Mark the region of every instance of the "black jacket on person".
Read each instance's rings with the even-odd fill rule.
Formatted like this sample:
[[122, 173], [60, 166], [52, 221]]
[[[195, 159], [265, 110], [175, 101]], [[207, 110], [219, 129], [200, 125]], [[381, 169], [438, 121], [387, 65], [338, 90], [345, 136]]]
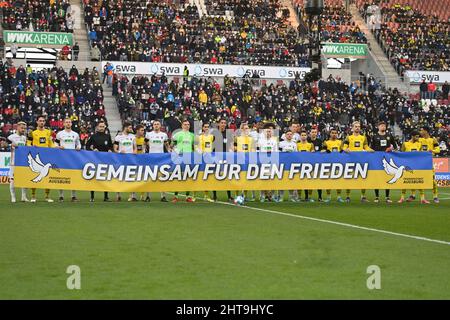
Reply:
[[314, 140], [312, 140], [309, 136], [308, 138], [308, 142], [312, 143], [314, 147], [314, 150], [317, 152], [321, 150], [323, 145], [323, 141], [321, 139], [317, 138]]
[[392, 145], [393, 149], [397, 149], [398, 147], [397, 143], [394, 137], [389, 133], [387, 131], [385, 135], [380, 135], [377, 131], [370, 139], [370, 147], [375, 151], [383, 151], [383, 152]]
[[426, 82], [422, 82], [420, 85], [420, 91], [423, 92], [427, 92], [428, 90], [428, 84]]
[[91, 151], [97, 149], [98, 151], [105, 152], [112, 151], [113, 149], [113, 145], [110, 134], [109, 134], [102, 132], [97, 132], [91, 136], [88, 140], [86, 144], [86, 150], [90, 150]]
[[450, 87], [448, 83], [444, 83], [442, 86], [442, 91], [445, 96], [448, 96], [450, 89]]

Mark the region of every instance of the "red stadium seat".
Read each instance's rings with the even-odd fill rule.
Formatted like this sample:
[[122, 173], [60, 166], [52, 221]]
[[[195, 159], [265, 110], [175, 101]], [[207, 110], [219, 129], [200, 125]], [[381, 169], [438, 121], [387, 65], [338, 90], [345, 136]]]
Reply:
[[9, 134], [7, 133], [14, 127], [10, 124], [9, 123], [5, 124], [2, 128], [3, 134], [5, 135]]

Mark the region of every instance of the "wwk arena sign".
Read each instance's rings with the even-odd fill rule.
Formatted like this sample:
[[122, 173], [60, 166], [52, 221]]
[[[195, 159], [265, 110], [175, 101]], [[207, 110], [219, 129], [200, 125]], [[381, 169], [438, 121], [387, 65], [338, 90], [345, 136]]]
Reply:
[[[203, 64], [189, 64], [167, 63], [130, 62], [110, 61], [114, 68], [114, 72], [120, 74], [159, 75], [165, 74], [167, 76], [183, 76], [185, 66], [188, 68], [190, 76], [206, 77], [225, 77], [226, 75], [230, 77], [242, 77], [247, 76], [252, 77], [255, 73], [262, 79], [294, 79], [297, 77], [303, 80], [307, 72], [309, 72], [311, 68], [289, 67], [257, 66], [237, 65]], [[102, 64], [102, 68], [109, 62], [104, 60]]]
[[73, 34], [69, 33], [47, 32], [39, 32], [17, 31], [9, 31], [5, 30], [3, 33], [3, 38], [6, 43], [15, 43], [23, 45], [42, 45], [63, 46], [67, 45], [72, 46], [73, 44]]
[[411, 83], [420, 84], [424, 79], [427, 83], [431, 81], [435, 83], [441, 83], [450, 82], [450, 72], [425, 71], [418, 71], [410, 70], [405, 72], [405, 74], [408, 78]]

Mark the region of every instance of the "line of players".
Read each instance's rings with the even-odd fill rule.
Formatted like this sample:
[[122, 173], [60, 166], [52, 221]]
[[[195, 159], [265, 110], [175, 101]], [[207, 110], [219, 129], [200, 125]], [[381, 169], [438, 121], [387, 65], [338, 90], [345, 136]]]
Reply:
[[[106, 131], [106, 125], [103, 121], [96, 126], [96, 131], [86, 143], [86, 150], [105, 152], [127, 153], [132, 154], [174, 152], [182, 153], [193, 152], [211, 152], [215, 151], [246, 152], [256, 151], [263, 152], [328, 152], [383, 151], [388, 152], [399, 150], [406, 152], [418, 151], [431, 152], [435, 155], [440, 153], [438, 141], [429, 135], [430, 129], [423, 126], [419, 132], [413, 132], [409, 141], [404, 142], [400, 149], [395, 139], [386, 129], [386, 123], [379, 122], [377, 132], [369, 140], [361, 131], [361, 124], [357, 121], [352, 124], [352, 133], [343, 140], [339, 139], [338, 129], [330, 129], [328, 140], [323, 140], [318, 137], [318, 129], [312, 128], [308, 134], [296, 121], [281, 137], [281, 142], [275, 134], [275, 124], [268, 123], [263, 126], [255, 125], [251, 128], [244, 122], [234, 135], [232, 141], [227, 141], [226, 129], [227, 123], [225, 119], [220, 119], [217, 124], [217, 129], [222, 137], [222, 141], [216, 142], [210, 123], [204, 123], [198, 136], [191, 132], [191, 123], [187, 120], [182, 121], [181, 130], [175, 133], [170, 140], [167, 134], [161, 130], [161, 122], [157, 120], [153, 121], [153, 130], [146, 133], [143, 125], [137, 125], [134, 132], [130, 123], [124, 123], [122, 131], [112, 141], [111, 137]], [[46, 119], [41, 115], [37, 120], [37, 128], [27, 134], [27, 125], [23, 122], [18, 122], [16, 132], [8, 137], [12, 149], [11, 163], [14, 163], [14, 149], [21, 146], [52, 147], [63, 149], [81, 150], [81, 142], [78, 133], [72, 130], [72, 122], [69, 118], [64, 120], [64, 129], [56, 134], [56, 138], [53, 142], [51, 130], [45, 128]], [[284, 198], [284, 191], [268, 191], [260, 191], [260, 201], [270, 201], [281, 202]], [[36, 189], [31, 189], [31, 200], [27, 199], [26, 189], [22, 189], [21, 202], [36, 202]], [[293, 202], [301, 201], [302, 190], [290, 190], [288, 198]], [[16, 202], [13, 173], [15, 168], [11, 165], [10, 176], [11, 201]], [[411, 190], [410, 196], [405, 200], [406, 190], [402, 190], [399, 203], [414, 201], [416, 190]], [[322, 190], [318, 190], [318, 201], [331, 202], [331, 190], [326, 190], [326, 198], [323, 197]], [[340, 190], [336, 190], [338, 202], [350, 202], [350, 190], [346, 190], [345, 201]], [[304, 190], [304, 201], [313, 202], [311, 190]], [[439, 203], [436, 181], [433, 187], [433, 202]], [[242, 191], [247, 201], [255, 201], [255, 191], [249, 197], [247, 191]], [[209, 192], [205, 192], [205, 200], [212, 201], [217, 200], [217, 194], [213, 191], [213, 198], [209, 197]], [[186, 191], [186, 201], [191, 202], [195, 201], [195, 196]], [[361, 202], [368, 202], [365, 189], [361, 189]], [[150, 193], [140, 195], [141, 201], [150, 201]], [[50, 191], [45, 189], [45, 198], [46, 202], [54, 202], [49, 196]], [[385, 201], [391, 204], [389, 190], [385, 190]], [[419, 190], [422, 203], [427, 204], [423, 190]], [[137, 201], [136, 193], [132, 193], [127, 201]], [[71, 191], [71, 201], [78, 201], [75, 191]], [[375, 203], [380, 201], [379, 190], [375, 190]], [[64, 201], [64, 192], [59, 190], [59, 201]], [[161, 201], [167, 202], [166, 194], [161, 192]], [[228, 200], [233, 201], [232, 192], [227, 191]], [[108, 192], [104, 192], [104, 201], [109, 201]], [[116, 193], [116, 200], [121, 202], [121, 193]], [[172, 202], [180, 201], [176, 192]], [[91, 192], [91, 202], [93, 202], [95, 194]], [[217, 148], [220, 142], [222, 148]]]

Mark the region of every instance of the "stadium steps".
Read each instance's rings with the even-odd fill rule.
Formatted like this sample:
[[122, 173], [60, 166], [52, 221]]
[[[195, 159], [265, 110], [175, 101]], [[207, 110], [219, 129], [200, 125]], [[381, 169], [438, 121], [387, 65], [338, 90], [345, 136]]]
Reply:
[[393, 132], [394, 136], [398, 136], [400, 141], [403, 141], [403, 132], [399, 125], [396, 123], [395, 123], [393, 128]]
[[199, 6], [203, 14], [204, 15], [208, 16], [210, 14], [208, 14], [206, 5], [204, 1], [205, 0], [197, 0], [198, 2], [198, 8]]
[[293, 28], [297, 29], [300, 23], [296, 11], [293, 6], [292, 3], [292, 1], [288, 0], [281, 0], [281, 3], [282, 7], [286, 7], [289, 10], [290, 14], [289, 19], [288, 19], [290, 23]]
[[385, 79], [385, 83], [387, 88], [397, 88], [401, 92], [409, 92], [408, 88], [402, 80], [388, 59], [372, 33], [368, 28], [364, 20], [355, 6], [351, 4], [350, 11], [356, 24], [358, 25], [361, 31], [365, 33], [370, 46], [371, 50], [370, 50], [374, 57], [375, 61], [382, 72]]
[[79, 61], [90, 61], [90, 48], [86, 26], [84, 18], [84, 12], [81, 0], [70, 0], [70, 3], [74, 10], [79, 11], [79, 14], [76, 14], [76, 18], [80, 19], [81, 21], [75, 23], [74, 30], [74, 41], [79, 43], [80, 50], [78, 58]]
[[112, 88], [107, 86], [105, 82], [103, 85], [103, 90], [104, 98], [103, 103], [105, 108], [106, 118], [108, 122], [108, 126], [113, 139], [119, 130], [120, 131], [122, 127], [122, 124], [120, 115], [115, 97], [112, 94]]
[[204, 0], [195, 0], [192, 2], [194, 2], [197, 8], [200, 19], [205, 15], [207, 16], [208, 14], [206, 8], [206, 4], [205, 6]]

